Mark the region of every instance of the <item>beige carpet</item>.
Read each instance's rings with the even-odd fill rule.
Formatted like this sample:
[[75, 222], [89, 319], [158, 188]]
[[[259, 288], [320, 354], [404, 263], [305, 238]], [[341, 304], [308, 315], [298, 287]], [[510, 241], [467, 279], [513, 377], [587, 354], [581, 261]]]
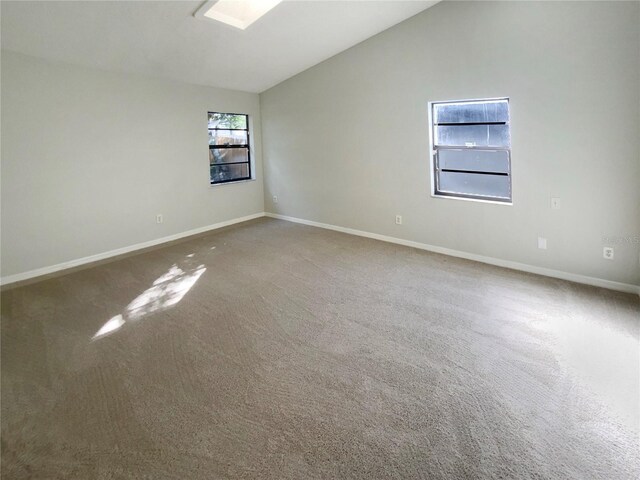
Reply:
[[638, 351], [640, 304], [638, 297], [507, 270], [366, 239], [275, 220], [265, 219], [172, 246], [2, 293], [2, 478], [10, 479], [330, 479], [491, 479], [636, 479], [640, 473], [638, 445]]

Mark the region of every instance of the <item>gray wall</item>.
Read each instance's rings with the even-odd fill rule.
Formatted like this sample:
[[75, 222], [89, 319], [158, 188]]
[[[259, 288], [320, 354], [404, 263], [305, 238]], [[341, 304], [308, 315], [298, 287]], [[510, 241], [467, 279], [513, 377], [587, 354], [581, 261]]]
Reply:
[[[209, 88], [109, 73], [48, 62], [4, 51], [2, 55], [2, 177], [1, 181], [2, 249], [2, 276], [7, 276], [147, 241], [263, 211], [263, 194], [259, 100], [256, 94]], [[241, 112], [250, 114], [258, 181], [209, 187], [207, 110]], [[156, 214], [164, 214], [164, 223], [156, 224]]]
[[[266, 211], [416, 241], [466, 252], [625, 283], [640, 284], [639, 250], [640, 220], [640, 2], [534, 2], [444, 2], [260, 94], [264, 138]], [[509, 206], [430, 197], [427, 106], [428, 101], [510, 96], [512, 121], [513, 206]], [[602, 258], [603, 237], [618, 237], [613, 262]], [[561, 210], [550, 210], [550, 197], [561, 197]], [[548, 238], [548, 250], [537, 249], [537, 236]], [[404, 225], [396, 226], [394, 215], [403, 215]]]

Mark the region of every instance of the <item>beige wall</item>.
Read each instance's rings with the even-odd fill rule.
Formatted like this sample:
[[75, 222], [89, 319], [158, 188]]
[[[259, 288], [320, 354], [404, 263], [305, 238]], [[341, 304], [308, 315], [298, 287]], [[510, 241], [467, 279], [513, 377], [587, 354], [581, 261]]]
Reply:
[[[260, 115], [258, 95], [254, 94], [169, 82], [51, 63], [4, 51], [1, 60], [2, 74], [1, 245], [3, 277], [13, 275], [152, 240], [263, 211]], [[210, 187], [207, 122], [207, 110], [249, 113], [252, 132], [253, 152], [257, 170], [257, 181]], [[164, 223], [156, 224], [156, 214], [163, 214]]]
[[[265, 205], [270, 212], [387, 235], [476, 254], [630, 284], [640, 284], [640, 2], [444, 2], [260, 94], [264, 135], [265, 181]], [[512, 121], [513, 207], [430, 197], [427, 106], [428, 101], [509, 96]], [[613, 262], [602, 258], [603, 237], [618, 237]], [[561, 210], [550, 210], [550, 197], [561, 197]], [[548, 238], [548, 250], [537, 249], [537, 236]], [[403, 216], [404, 224], [398, 227], [394, 222], [396, 213]]]

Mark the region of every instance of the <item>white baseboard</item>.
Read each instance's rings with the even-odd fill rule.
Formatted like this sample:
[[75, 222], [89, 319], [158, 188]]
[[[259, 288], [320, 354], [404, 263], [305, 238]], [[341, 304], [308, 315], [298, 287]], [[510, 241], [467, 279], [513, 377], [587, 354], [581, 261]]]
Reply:
[[593, 286], [640, 295], [640, 286], [618, 282], [536, 266], [480, 255], [398, 238], [349, 228], [307, 220], [273, 213], [265, 212], [265, 216], [288, 221], [350, 234], [429, 251], [497, 266], [560, 279]]
[[7, 276], [0, 278], [0, 285], [6, 285], [61, 271], [83, 265], [154, 246], [197, 234], [243, 222], [265, 216], [264, 212], [254, 214], [229, 220], [160, 238], [85, 257], [69, 261], [46, 267], [36, 269], [25, 272]]
[[164, 237], [133, 245], [85, 257], [0, 278], [0, 285], [7, 285], [102, 260], [198, 234], [265, 216], [269, 217], [369, 238], [461, 258], [512, 269], [570, 281], [640, 295], [640, 286], [618, 282], [540, 267], [470, 253], [374, 233], [282, 215], [266, 212], [262, 212], [229, 220]]

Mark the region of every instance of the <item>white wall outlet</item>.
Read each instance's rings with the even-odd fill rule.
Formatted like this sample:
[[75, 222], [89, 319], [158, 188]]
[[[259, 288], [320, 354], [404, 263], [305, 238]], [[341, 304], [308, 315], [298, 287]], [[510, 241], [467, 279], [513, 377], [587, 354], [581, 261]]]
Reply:
[[278, 203], [278, 197], [277, 195], [273, 195], [272, 200], [273, 198], [273, 203], [276, 204]]
[[538, 248], [541, 249], [547, 249], [547, 239], [542, 237], [538, 237]]
[[560, 198], [556, 197], [552, 197], [551, 200], [551, 208], [555, 210], [559, 210], [561, 207], [561, 203]]
[[613, 260], [614, 258], [614, 248], [612, 247], [604, 247], [603, 250], [603, 258], [610, 260]]
[[398, 225], [401, 225], [402, 223], [402, 216], [400, 215], [396, 215], [395, 219], [395, 223]]
[[156, 223], [160, 224], [163, 223], [163, 215], [161, 214], [157, 214], [156, 217]]

